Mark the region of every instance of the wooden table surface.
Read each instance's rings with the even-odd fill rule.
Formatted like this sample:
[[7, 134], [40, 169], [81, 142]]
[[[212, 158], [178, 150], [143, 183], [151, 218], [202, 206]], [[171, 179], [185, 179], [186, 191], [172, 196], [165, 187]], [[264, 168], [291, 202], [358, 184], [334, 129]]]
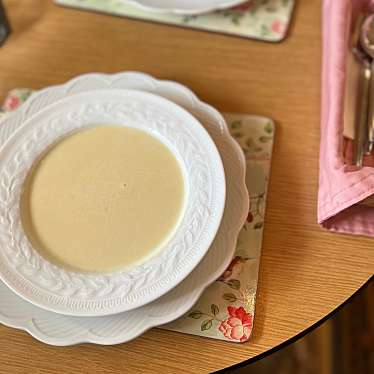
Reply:
[[0, 50], [0, 96], [15, 87], [37, 88], [63, 82], [79, 74], [93, 71], [112, 72], [127, 70], [143, 71], [161, 78], [176, 80], [190, 87], [203, 99], [223, 111], [243, 112], [268, 116], [276, 120], [277, 128], [264, 238], [254, 335], [249, 343], [239, 345], [155, 329], [130, 343], [112, 347], [85, 345], [66, 348], [55, 348], [40, 343], [23, 332], [0, 326], [0, 373], [192, 373], [205, 373], [224, 368], [256, 356], [288, 340], [314, 324], [339, 306], [367, 281], [374, 271], [374, 243], [373, 239], [332, 234], [321, 229], [316, 222], [319, 138], [321, 34], [320, 29], [321, 0], [299, 1], [289, 37], [282, 44], [267, 44], [244, 39], [177, 28], [61, 8], [46, 0], [5, 0], [14, 33]]

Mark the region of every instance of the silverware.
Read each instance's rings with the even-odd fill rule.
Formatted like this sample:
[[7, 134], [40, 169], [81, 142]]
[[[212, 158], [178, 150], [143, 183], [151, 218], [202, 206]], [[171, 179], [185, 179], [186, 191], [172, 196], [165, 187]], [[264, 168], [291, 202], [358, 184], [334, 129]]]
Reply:
[[355, 132], [353, 148], [353, 164], [360, 167], [362, 166], [364, 152], [364, 148], [366, 144], [367, 134], [368, 108], [370, 84], [371, 80], [371, 69], [370, 62], [365, 51], [363, 50], [360, 39], [362, 27], [365, 19], [366, 19], [365, 14], [361, 13], [358, 17], [352, 37], [352, 51], [360, 65], [360, 78], [356, 105], [355, 118]]
[[365, 20], [362, 26], [361, 31], [360, 42], [363, 49], [370, 58], [371, 72], [371, 79], [369, 91], [368, 113], [367, 122], [367, 140], [365, 148], [365, 153], [370, 154], [374, 147], [374, 14], [370, 14]]
[[367, 136], [368, 112], [368, 107], [370, 86], [372, 74], [370, 65], [367, 61], [363, 61], [361, 69], [359, 88], [359, 93], [357, 97], [357, 102], [355, 124], [355, 134], [353, 152], [353, 161], [354, 165], [361, 167], [363, 162], [363, 158], [364, 154]]

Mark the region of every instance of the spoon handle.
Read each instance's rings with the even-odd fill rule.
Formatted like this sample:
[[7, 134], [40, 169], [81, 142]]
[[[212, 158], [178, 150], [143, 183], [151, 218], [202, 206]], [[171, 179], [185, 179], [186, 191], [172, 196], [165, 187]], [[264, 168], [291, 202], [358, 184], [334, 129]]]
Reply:
[[371, 154], [372, 151], [374, 147], [374, 60], [372, 60], [371, 65], [371, 75], [369, 93], [368, 111], [367, 132], [367, 137], [366, 154]]
[[364, 151], [367, 135], [368, 113], [368, 107], [370, 86], [371, 76], [371, 69], [370, 64], [366, 61], [364, 61], [361, 69], [361, 73], [359, 87], [359, 94], [357, 98], [357, 106], [355, 122], [355, 136], [354, 141], [353, 160], [353, 164], [360, 167], [362, 166]]

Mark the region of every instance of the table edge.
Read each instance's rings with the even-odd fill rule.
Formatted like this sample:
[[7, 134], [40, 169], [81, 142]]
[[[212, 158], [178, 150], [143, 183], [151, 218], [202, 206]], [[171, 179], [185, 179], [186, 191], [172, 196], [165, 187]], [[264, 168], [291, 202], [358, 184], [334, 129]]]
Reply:
[[343, 302], [325, 316], [320, 319], [305, 329], [295, 335], [276, 346], [268, 350], [239, 363], [233, 365], [220, 370], [213, 372], [216, 374], [224, 373], [229, 370], [233, 370], [241, 368], [258, 361], [269, 356], [270, 355], [279, 351], [294, 343], [319, 327], [325, 322], [331, 318], [335, 315], [348, 304], [353, 301], [353, 299], [366, 289], [369, 286], [370, 282], [374, 281], [374, 275], [371, 275], [356, 291]]

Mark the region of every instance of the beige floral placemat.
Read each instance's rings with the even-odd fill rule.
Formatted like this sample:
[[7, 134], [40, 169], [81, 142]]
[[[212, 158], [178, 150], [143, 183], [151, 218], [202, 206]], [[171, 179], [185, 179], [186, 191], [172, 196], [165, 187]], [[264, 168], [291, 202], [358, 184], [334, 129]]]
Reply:
[[253, 324], [262, 241], [267, 190], [270, 171], [274, 131], [274, 124], [272, 120], [263, 117], [239, 114], [223, 113], [229, 125], [231, 134], [239, 143], [245, 153], [247, 164], [247, 174], [246, 179], [251, 201], [247, 221], [241, 231], [237, 245], [235, 256], [228, 268], [220, 278], [206, 290], [198, 302], [191, 311], [181, 318], [167, 325], [167, 329], [214, 338], [238, 342], [244, 342], [248, 340], [252, 332]]
[[251, 0], [239, 6], [233, 8], [196, 16], [185, 16], [144, 11], [133, 5], [129, 4], [122, 0], [55, 0], [56, 3], [60, 5], [124, 16], [132, 18], [145, 20], [173, 25], [210, 31], [234, 35], [273, 42], [278, 42], [283, 40], [287, 33], [296, 0]]
[[[232, 135], [238, 142], [245, 153], [247, 164], [247, 174], [246, 179], [251, 201], [246, 223], [242, 229], [238, 241], [235, 256], [228, 268], [220, 278], [205, 291], [193, 309], [184, 316], [162, 328], [180, 332], [235, 342], [246, 342], [250, 337], [252, 332], [255, 309], [255, 305], [263, 232], [266, 200], [273, 145], [274, 125], [273, 121], [264, 117], [240, 114], [224, 113]], [[15, 89], [8, 95], [2, 108], [3, 116], [7, 112], [14, 110], [28, 98], [32, 91], [27, 89]]]

